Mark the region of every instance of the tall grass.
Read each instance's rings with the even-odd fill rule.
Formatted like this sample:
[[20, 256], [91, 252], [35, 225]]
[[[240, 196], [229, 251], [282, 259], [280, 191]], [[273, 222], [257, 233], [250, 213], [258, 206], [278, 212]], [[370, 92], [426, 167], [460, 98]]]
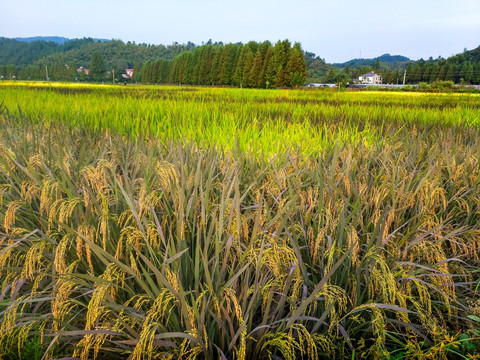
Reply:
[[[242, 111], [255, 105], [238, 102], [228, 112], [209, 112], [228, 105], [189, 100], [177, 104], [167, 88], [172, 103], [151, 104], [159, 108], [178, 107], [171, 114], [169, 136], [152, 130], [129, 136], [114, 122], [105, 124], [96, 107], [79, 107], [79, 117], [60, 111], [73, 98], [63, 96], [57, 107], [44, 104], [58, 95], [35, 91], [45, 108], [22, 105], [31, 90], [18, 90], [21, 113], [9, 105], [15, 89], [4, 98], [10, 114], [0, 116], [0, 352], [10, 359], [25, 353], [24, 339], [36, 338], [44, 358], [71, 356], [83, 359], [128, 358], [134, 359], [173, 358], [284, 359], [347, 358], [463, 358], [478, 352], [480, 310], [478, 252], [480, 245], [480, 149], [478, 128], [435, 118], [424, 124], [420, 116], [401, 123], [401, 115], [375, 119], [362, 118], [349, 122], [334, 115], [319, 121], [296, 118], [304, 105], [290, 104], [291, 118], [278, 126], [274, 118], [257, 117], [257, 125], [250, 124]], [[329, 93], [229, 91], [233, 97], [250, 99], [270, 97], [269, 112], [276, 110], [274, 96], [334, 96]], [[223, 115], [231, 113], [237, 128], [226, 142], [213, 132], [195, 132], [196, 128], [208, 129], [209, 123], [224, 136], [230, 123]], [[99, 90], [92, 95], [75, 95], [77, 105], [98, 101], [108, 106], [107, 96]], [[253, 147], [244, 145], [260, 122], [266, 128]], [[91, 113], [96, 113], [99, 128], [88, 122], [74, 122]], [[477, 103], [470, 99], [465, 107], [450, 111], [468, 112]], [[190, 124], [189, 111], [199, 116], [197, 126]], [[268, 134], [278, 134], [278, 145], [271, 146]], [[317, 149], [297, 139], [310, 136]], [[218, 95], [218, 88], [198, 91]], [[349, 134], [340, 142], [339, 133]], [[254, 110], [261, 113], [262, 101]], [[232, 115], [237, 108], [240, 120]]]

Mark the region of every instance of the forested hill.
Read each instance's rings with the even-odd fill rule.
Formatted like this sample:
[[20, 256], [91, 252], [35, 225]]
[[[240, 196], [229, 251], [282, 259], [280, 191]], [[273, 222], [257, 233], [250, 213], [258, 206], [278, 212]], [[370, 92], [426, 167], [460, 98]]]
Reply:
[[[70, 39], [65, 37], [53, 36], [37, 36], [33, 37], [17, 37], [13, 39], [22, 42], [30, 42], [39, 41], [52, 42], [60, 44], [63, 44], [72, 40], [79, 40], [77, 39]], [[111, 40], [105, 39], [103, 39], [93, 38], [94, 41], [97, 41], [106, 42]]]
[[119, 40], [113, 40], [108, 42], [91, 42], [82, 47], [65, 52], [58, 52], [40, 59], [37, 63], [44, 65], [61, 63], [66, 64], [74, 63], [77, 66], [89, 67], [91, 59], [93, 54], [98, 53], [102, 56], [107, 69], [116, 68], [120, 69], [133, 68], [135, 64], [143, 63], [149, 60], [165, 59], [170, 60], [182, 52], [194, 49], [196, 45], [190, 42], [186, 44], [181, 44], [175, 43], [171, 45], [157, 45], [137, 44], [129, 42], [125, 43]]
[[0, 65], [13, 65], [18, 68], [23, 68], [30, 65], [41, 65], [74, 64], [78, 66], [88, 67], [94, 53], [100, 53], [104, 60], [107, 68], [115, 67], [122, 68], [133, 68], [135, 63], [142, 63], [148, 60], [155, 60], [159, 58], [171, 59], [182, 52], [193, 49], [196, 45], [190, 42], [186, 44], [159, 45], [137, 44], [129, 42], [125, 43], [119, 40], [108, 41], [88, 38], [69, 40], [65, 42], [38, 40], [31, 38], [19, 40], [4, 38], [0, 38]]
[[41, 40], [26, 42], [28, 41], [21, 41], [0, 37], [0, 65], [13, 65], [17, 67], [24, 67], [33, 64], [39, 60], [49, 55], [57, 53], [65, 53], [88, 45], [94, 42], [92, 38], [77, 39], [62, 43]]
[[22, 42], [31, 42], [38, 41], [53, 42], [59, 44], [63, 44], [66, 42], [70, 41], [70, 39], [64, 37], [56, 36], [37, 36], [33, 37], [17, 37], [13, 39]]
[[[62, 45], [49, 42], [35, 41], [31, 43], [22, 43], [7, 39], [2, 39], [12, 51], [0, 48], [2, 55], [0, 63], [0, 78], [6, 79], [39, 80], [48, 79], [58, 81], [112, 81], [115, 77], [122, 81], [129, 78], [125, 69], [133, 69], [133, 80], [145, 83], [176, 83], [206, 85], [229, 85], [246, 87], [295, 86], [303, 84], [307, 79], [307, 66], [303, 50], [299, 43], [292, 44], [289, 40], [279, 41], [274, 45], [268, 41], [261, 43], [256, 42], [228, 44], [208, 42], [204, 45], [198, 46], [190, 42], [182, 45], [175, 43], [168, 46], [127, 43], [117, 40], [102, 42], [91, 39], [80, 40], [82, 46], [77, 46], [78, 42], [73, 42], [73, 48], [67, 50], [70, 41]], [[324, 60], [314, 56], [310, 62], [325, 66]], [[1, 65], [12, 63], [15, 65]]]
[[390, 64], [390, 67], [393, 68], [401, 67], [402, 65], [406, 65], [410, 60], [409, 58], [404, 56], [398, 55], [391, 55], [387, 53], [376, 58], [364, 59], [366, 58], [353, 59], [343, 63], [335, 63], [331, 65], [340, 68], [344, 68], [347, 66], [351, 68], [360, 68], [366, 66], [375, 66], [375, 64], [381, 63]]
[[478, 46], [478, 47], [472, 50], [465, 50], [464, 52], [451, 57], [448, 60], [452, 63], [457, 64], [472, 63], [476, 63], [480, 62], [480, 46]]

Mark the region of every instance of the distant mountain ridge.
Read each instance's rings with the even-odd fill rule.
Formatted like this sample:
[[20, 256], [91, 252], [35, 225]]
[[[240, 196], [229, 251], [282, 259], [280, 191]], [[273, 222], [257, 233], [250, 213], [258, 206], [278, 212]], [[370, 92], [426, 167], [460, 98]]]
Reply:
[[[78, 40], [78, 38], [69, 38], [57, 36], [37, 36], [33, 37], [17, 37], [12, 39], [17, 41], [30, 43], [31, 42], [38, 41], [53, 42], [59, 44], [63, 44], [72, 40]], [[94, 41], [106, 42], [111, 41], [107, 39], [93, 38]]]
[[378, 58], [379, 62], [391, 64], [400, 63], [406, 63], [412, 60], [402, 55], [390, 55], [388, 52], [376, 58], [359, 58], [353, 59], [343, 63], [333, 63], [332, 65], [339, 68], [345, 68], [347, 65], [351, 68], [358, 68], [366, 66], [373, 66], [376, 62]]

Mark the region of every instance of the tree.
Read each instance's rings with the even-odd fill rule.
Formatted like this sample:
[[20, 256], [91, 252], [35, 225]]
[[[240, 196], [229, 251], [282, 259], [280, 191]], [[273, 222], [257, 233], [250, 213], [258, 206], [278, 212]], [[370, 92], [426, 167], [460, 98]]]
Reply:
[[412, 83], [413, 81], [414, 76], [413, 69], [414, 69], [412, 64], [410, 61], [406, 69], [406, 82], [408, 83]]
[[95, 81], [98, 81], [102, 79], [104, 75], [105, 69], [103, 59], [100, 53], [96, 52], [92, 55], [91, 60], [90, 69], [90, 73], [92, 77]]
[[135, 63], [132, 76], [132, 81], [139, 82], [141, 82], [141, 74], [142, 68], [141, 64]]
[[413, 75], [411, 79], [412, 79], [414, 83], [420, 83], [418, 82], [422, 81], [422, 69], [420, 64], [418, 63], [417, 62], [415, 66], [413, 69]]
[[264, 84], [263, 67], [262, 55], [260, 50], [258, 50], [253, 61], [253, 65], [250, 70], [249, 77], [249, 84], [254, 87], [262, 87], [266, 84]]
[[455, 81], [455, 67], [453, 65], [449, 64], [449, 66], [445, 76], [445, 80], [448, 81]]
[[245, 61], [247, 54], [249, 50], [246, 46], [242, 46], [239, 54], [235, 68], [235, 71], [233, 77], [233, 83], [241, 87], [245, 84], [242, 84], [243, 78], [244, 69]]
[[436, 63], [434, 63], [431, 69], [429, 82], [432, 83], [436, 81], [439, 77], [440, 69], [440, 67], [437, 61]]
[[252, 68], [253, 68], [254, 64], [255, 55], [254, 54], [250, 49], [250, 48], [245, 47], [247, 48], [247, 50], [244, 63], [242, 79], [242, 83], [244, 87], [252, 87], [256, 86], [252, 83], [253, 78], [249, 76]]
[[221, 67], [219, 78], [220, 78], [220, 83], [226, 85], [231, 85], [233, 82], [232, 78], [235, 72], [235, 67], [237, 62], [238, 50], [238, 45], [234, 44], [227, 44], [224, 49], [222, 54]]
[[392, 84], [394, 81], [394, 75], [393, 71], [389, 69], [389, 70], [386, 71], [383, 76], [383, 83], [390, 84]]
[[345, 72], [340, 72], [335, 75], [334, 75], [333, 79], [334, 83], [338, 85], [339, 90], [345, 87], [351, 80], [350, 76], [344, 73]]
[[425, 64], [423, 68], [422, 81], [428, 82], [430, 81], [431, 69], [431, 65], [429, 64]]
[[286, 70], [288, 82], [289, 86], [293, 87], [301, 85], [305, 83], [307, 76], [307, 66], [306, 62], [300, 43], [296, 42], [290, 51], [289, 58], [286, 66]]

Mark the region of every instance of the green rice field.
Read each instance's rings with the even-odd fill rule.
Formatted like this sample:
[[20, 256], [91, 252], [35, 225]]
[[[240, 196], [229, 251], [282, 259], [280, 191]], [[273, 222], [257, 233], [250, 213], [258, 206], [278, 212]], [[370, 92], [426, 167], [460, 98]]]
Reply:
[[2, 82], [0, 86], [0, 359], [276, 359], [471, 359], [480, 357], [480, 96], [473, 94], [361, 91], [335, 92], [327, 89], [269, 90], [194, 87], [86, 85], [82, 84]]

